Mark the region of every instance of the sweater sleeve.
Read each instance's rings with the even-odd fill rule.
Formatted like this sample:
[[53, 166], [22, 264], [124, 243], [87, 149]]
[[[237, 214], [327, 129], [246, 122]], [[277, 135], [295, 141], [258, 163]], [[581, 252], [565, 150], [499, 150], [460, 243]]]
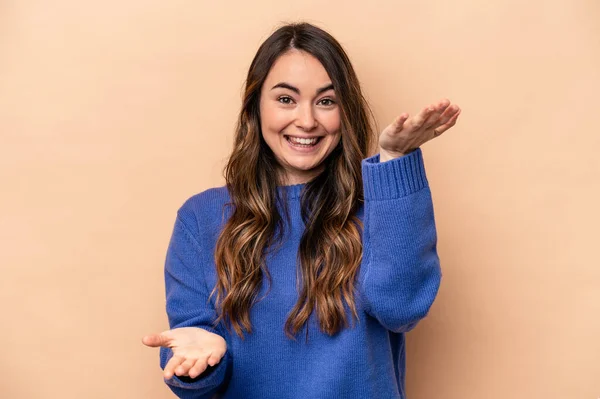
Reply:
[[362, 161], [363, 184], [365, 200], [363, 247], [365, 261], [359, 275], [361, 283], [360, 288], [366, 312], [377, 320], [387, 329], [397, 333], [411, 331], [420, 320], [426, 316], [437, 294], [441, 280], [441, 270], [436, 247], [437, 239], [432, 198], [425, 172], [421, 148], [417, 149], [400, 157], [381, 163], [377, 154]]
[[[225, 329], [220, 327], [213, 328], [212, 323], [216, 318], [216, 312], [208, 299], [209, 293], [202, 268], [203, 260], [207, 258], [208, 251], [203, 251], [199, 242], [194, 236], [190, 227], [190, 219], [195, 219], [191, 212], [185, 212], [183, 208], [178, 211], [169, 245], [167, 251], [164, 272], [166, 300], [166, 308], [170, 329], [182, 327], [198, 327], [222, 336], [228, 344], [228, 349], [221, 361], [213, 367], [209, 366], [202, 374], [195, 378], [174, 375], [171, 379], [164, 380], [169, 387], [179, 398], [188, 399], [210, 399], [225, 380], [228, 366], [230, 362], [229, 341]], [[173, 351], [169, 348], [160, 347], [160, 365], [163, 370], [173, 355]]]

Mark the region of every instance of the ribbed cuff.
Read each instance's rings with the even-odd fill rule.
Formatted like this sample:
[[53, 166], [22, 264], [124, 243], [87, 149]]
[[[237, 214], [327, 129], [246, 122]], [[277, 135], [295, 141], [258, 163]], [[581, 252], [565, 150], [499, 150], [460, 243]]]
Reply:
[[422, 151], [420, 147], [403, 156], [380, 163], [380, 153], [373, 156], [362, 160], [362, 165], [363, 185], [365, 200], [381, 200], [399, 198], [409, 195], [422, 189], [428, 186], [428, 182], [426, 177]]

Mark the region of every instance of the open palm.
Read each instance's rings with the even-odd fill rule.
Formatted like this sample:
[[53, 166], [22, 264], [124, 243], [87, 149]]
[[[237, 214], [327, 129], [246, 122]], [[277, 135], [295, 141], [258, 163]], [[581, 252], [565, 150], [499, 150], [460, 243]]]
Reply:
[[171, 348], [173, 352], [173, 356], [166, 365], [164, 369], [164, 377], [169, 380], [173, 375], [182, 376], [187, 376], [194, 378], [204, 372], [209, 365], [212, 366], [220, 362], [227, 349], [226, 341], [219, 335], [197, 327], [183, 327], [165, 331], [159, 334], [151, 334], [143, 337], [141, 342], [145, 345], [151, 347], [162, 347]]
[[380, 161], [386, 161], [403, 155], [417, 148], [426, 142], [437, 137], [453, 126], [456, 122], [461, 110], [456, 104], [452, 105], [449, 100], [444, 99], [423, 109], [420, 113], [409, 119], [408, 113], [404, 113], [399, 116], [388, 126], [382, 131], [379, 137], [379, 143]]

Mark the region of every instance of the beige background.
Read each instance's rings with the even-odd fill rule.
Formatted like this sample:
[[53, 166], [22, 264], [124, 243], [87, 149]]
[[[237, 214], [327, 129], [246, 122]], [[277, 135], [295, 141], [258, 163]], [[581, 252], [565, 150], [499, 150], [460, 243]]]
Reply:
[[382, 128], [403, 110], [413, 114], [422, 107], [445, 96], [463, 108], [458, 124], [443, 136], [422, 146], [435, 203], [444, 280], [430, 315], [408, 337], [408, 399], [600, 398], [600, 263], [597, 256], [600, 194], [600, 176], [598, 114], [600, 107], [600, 4], [597, 0], [503, 1], [274, 1], [234, 2], [133, 0], [78, 1], [0, 0], [0, 215], [1, 315], [0, 398], [172, 398], [160, 375], [158, 351], [141, 345], [141, 336], [168, 328], [164, 310], [163, 261], [176, 210], [187, 197], [222, 182], [221, 170], [230, 151], [244, 75], [258, 46], [281, 21], [309, 20], [330, 31], [347, 48]]

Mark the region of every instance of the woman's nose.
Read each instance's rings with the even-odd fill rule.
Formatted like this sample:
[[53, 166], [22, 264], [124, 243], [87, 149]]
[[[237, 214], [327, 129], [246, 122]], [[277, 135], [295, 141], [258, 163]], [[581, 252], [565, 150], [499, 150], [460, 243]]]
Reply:
[[299, 113], [297, 119], [297, 127], [298, 127], [306, 131], [309, 131], [317, 127], [318, 123], [315, 117], [313, 108], [309, 104], [305, 106], [301, 106], [297, 108]]

